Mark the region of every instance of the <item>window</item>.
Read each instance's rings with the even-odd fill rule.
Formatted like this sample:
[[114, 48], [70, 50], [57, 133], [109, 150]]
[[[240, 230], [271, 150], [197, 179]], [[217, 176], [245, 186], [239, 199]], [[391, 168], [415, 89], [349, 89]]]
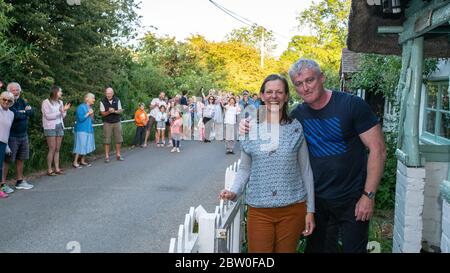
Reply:
[[449, 91], [448, 81], [442, 82], [428, 82], [426, 86], [426, 96], [424, 116], [423, 137], [426, 140], [439, 144], [450, 144], [450, 118]]

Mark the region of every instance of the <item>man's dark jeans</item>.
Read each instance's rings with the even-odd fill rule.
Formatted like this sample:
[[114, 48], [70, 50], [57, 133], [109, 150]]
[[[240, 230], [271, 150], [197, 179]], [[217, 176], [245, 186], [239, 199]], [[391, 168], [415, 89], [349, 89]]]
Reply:
[[[334, 253], [338, 252], [353, 253], [367, 253], [368, 234], [369, 221], [356, 221], [355, 212], [355, 207], [360, 198], [355, 198], [337, 201], [333, 201], [322, 199], [316, 197], [315, 202], [315, 210], [316, 208], [315, 219], [316, 227], [312, 234], [308, 238], [305, 252], [310, 253]], [[342, 250], [338, 245], [338, 239], [341, 239], [342, 245]]]

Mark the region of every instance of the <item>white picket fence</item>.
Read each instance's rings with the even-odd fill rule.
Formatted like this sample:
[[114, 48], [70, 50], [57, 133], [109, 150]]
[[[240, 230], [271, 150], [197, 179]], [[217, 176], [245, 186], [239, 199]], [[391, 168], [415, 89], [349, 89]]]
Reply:
[[[184, 224], [180, 225], [177, 238], [171, 238], [169, 249], [169, 253], [240, 253], [243, 237], [243, 221], [244, 211], [243, 200], [242, 197], [235, 202], [221, 200], [219, 206], [216, 206], [215, 213], [207, 213], [200, 204], [197, 208], [191, 207], [185, 217]], [[230, 189], [235, 178], [240, 161], [226, 168], [224, 188]]]

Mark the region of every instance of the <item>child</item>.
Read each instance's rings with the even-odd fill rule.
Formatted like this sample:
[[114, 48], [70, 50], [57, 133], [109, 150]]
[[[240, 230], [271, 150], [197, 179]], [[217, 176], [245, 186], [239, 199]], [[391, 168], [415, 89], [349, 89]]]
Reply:
[[163, 105], [162, 104], [159, 108], [160, 111], [158, 113], [156, 117], [157, 127], [157, 133], [161, 142], [159, 143], [157, 143], [157, 147], [164, 147], [165, 145], [165, 134], [166, 122], [168, 118], [167, 115], [166, 111], [166, 107]]
[[182, 115], [180, 111], [176, 111], [175, 114], [175, 119], [172, 123], [170, 128], [171, 132], [172, 138], [173, 147], [171, 151], [172, 153], [176, 151], [176, 152], [180, 152], [179, 146], [181, 137], [182, 129], [183, 124]]
[[228, 99], [228, 104], [222, 106], [226, 109], [224, 118], [225, 130], [226, 154], [234, 154], [233, 148], [234, 150], [235, 132], [234, 127], [235, 127], [237, 115], [240, 113], [240, 109], [236, 104], [236, 100], [233, 96]]
[[136, 131], [135, 138], [134, 138], [132, 147], [133, 149], [136, 145], [140, 145], [142, 147], [146, 147], [148, 143], [144, 143], [145, 136], [146, 130], [146, 126], [148, 122], [149, 119], [147, 114], [145, 111], [145, 104], [143, 103], [139, 103], [139, 107], [136, 111], [134, 121], [135, 119]]

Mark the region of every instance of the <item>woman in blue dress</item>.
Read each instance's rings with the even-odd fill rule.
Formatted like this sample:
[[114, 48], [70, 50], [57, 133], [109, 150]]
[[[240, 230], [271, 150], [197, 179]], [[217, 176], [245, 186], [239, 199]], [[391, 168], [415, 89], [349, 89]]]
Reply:
[[[75, 131], [74, 144], [74, 148], [73, 152], [75, 156], [72, 166], [76, 168], [80, 168], [83, 166], [91, 166], [91, 164], [86, 161], [86, 155], [90, 153], [95, 150], [95, 142], [93, 125], [94, 113], [92, 106], [95, 101], [95, 96], [91, 92], [85, 95], [84, 101], [86, 101], [77, 107], [76, 114], [76, 122], [74, 130]], [[80, 163], [77, 162], [80, 157]]]

